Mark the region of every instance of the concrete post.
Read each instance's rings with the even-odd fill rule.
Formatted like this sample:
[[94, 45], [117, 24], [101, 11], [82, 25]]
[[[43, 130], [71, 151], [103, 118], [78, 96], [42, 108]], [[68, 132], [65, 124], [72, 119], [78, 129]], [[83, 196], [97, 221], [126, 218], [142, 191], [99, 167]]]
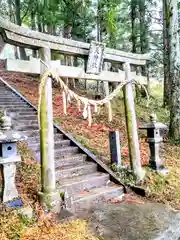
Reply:
[[111, 164], [116, 164], [118, 166], [122, 165], [121, 164], [121, 159], [120, 146], [120, 142], [119, 131], [110, 131], [109, 134], [109, 138], [110, 152], [111, 160]]

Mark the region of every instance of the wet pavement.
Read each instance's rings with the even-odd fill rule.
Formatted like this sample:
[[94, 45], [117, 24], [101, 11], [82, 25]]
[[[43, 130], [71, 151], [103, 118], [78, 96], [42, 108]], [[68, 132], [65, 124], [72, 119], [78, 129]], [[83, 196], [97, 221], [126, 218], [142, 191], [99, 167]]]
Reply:
[[102, 237], [103, 240], [180, 240], [180, 212], [172, 210], [171, 208], [163, 204], [143, 202], [139, 201], [138, 203], [132, 201], [127, 203], [128, 202], [121, 202], [116, 201], [116, 204], [112, 203], [106, 203], [98, 205], [94, 209], [89, 211], [89, 224], [90, 228], [94, 230], [98, 236]]

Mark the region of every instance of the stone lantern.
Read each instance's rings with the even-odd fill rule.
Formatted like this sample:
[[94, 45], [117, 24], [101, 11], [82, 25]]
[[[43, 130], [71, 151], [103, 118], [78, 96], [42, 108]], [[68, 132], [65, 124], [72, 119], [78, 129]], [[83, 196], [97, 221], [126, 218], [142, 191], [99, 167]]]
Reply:
[[19, 133], [11, 129], [12, 125], [12, 122], [10, 117], [6, 115], [6, 111], [4, 111], [4, 115], [1, 117], [0, 122], [0, 163], [2, 166], [3, 177], [2, 196], [2, 201], [5, 203], [13, 200], [14, 199], [18, 198], [18, 192], [15, 185], [16, 164], [17, 163], [21, 161], [21, 157], [17, 154], [17, 141], [27, 140], [27, 136], [23, 136]]
[[147, 142], [149, 143], [150, 155], [149, 166], [153, 169], [159, 171], [167, 171], [167, 169], [165, 169], [162, 161], [159, 155], [160, 145], [163, 139], [160, 134], [160, 130], [163, 129], [167, 129], [167, 126], [162, 123], [158, 122], [155, 114], [151, 114], [150, 117], [150, 122], [140, 127], [139, 129], [146, 129], [147, 131]]

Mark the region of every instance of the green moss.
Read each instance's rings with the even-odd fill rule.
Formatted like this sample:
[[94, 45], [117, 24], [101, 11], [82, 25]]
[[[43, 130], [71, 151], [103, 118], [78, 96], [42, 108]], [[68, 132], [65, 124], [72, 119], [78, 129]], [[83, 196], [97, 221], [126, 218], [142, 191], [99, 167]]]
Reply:
[[55, 119], [55, 123], [58, 124], [59, 124], [63, 121], [62, 120], [59, 116], [58, 119]]
[[177, 193], [176, 196], [177, 199], [180, 199], [180, 193]]
[[88, 139], [81, 135], [73, 135], [74, 138], [86, 148], [94, 154], [96, 155], [100, 155], [99, 154], [98, 150], [89, 146], [89, 144]]
[[153, 192], [158, 192], [162, 190], [167, 183], [167, 182], [165, 177], [158, 174], [155, 174], [154, 177], [154, 183], [151, 187]]
[[131, 185], [135, 185], [136, 183], [137, 178], [133, 172], [133, 171], [128, 168], [120, 167], [122, 166], [118, 167], [115, 165], [113, 165], [112, 168], [116, 173], [117, 176], [123, 184], [133, 186]]
[[76, 135], [73, 137], [75, 137], [77, 141], [81, 143], [82, 145], [86, 146], [87, 144], [88, 138], [87, 140], [84, 136], [80, 135]]

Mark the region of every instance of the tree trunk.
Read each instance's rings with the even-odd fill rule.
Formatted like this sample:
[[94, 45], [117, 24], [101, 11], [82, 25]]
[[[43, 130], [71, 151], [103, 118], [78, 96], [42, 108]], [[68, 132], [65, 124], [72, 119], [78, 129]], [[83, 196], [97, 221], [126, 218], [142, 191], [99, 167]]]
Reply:
[[[131, 33], [132, 47], [132, 51], [133, 53], [137, 53], [137, 43], [138, 39], [137, 32], [136, 22], [137, 16], [137, 0], [131, 0]], [[139, 88], [138, 89], [136, 85], [135, 87], [136, 95], [136, 99], [138, 103], [140, 99], [140, 95]], [[135, 66], [131, 66], [133, 71], [136, 71], [137, 70]]]
[[42, 19], [42, 32], [45, 33], [46, 33], [46, 28], [45, 30], [46, 27]]
[[149, 68], [149, 64], [146, 65], [147, 77], [147, 91], [149, 95], [151, 95], [150, 86], [150, 79]]
[[56, 35], [56, 25], [53, 25], [52, 29], [52, 33], [55, 37]]
[[[33, 10], [31, 13], [31, 28], [32, 30], [36, 30], [36, 25], [35, 18], [35, 14]], [[32, 52], [32, 56], [35, 58], [37, 58], [37, 51], [33, 49]]]
[[[15, 20], [13, 12], [13, 5], [12, 0], [8, 0], [8, 6], [9, 14], [9, 18], [11, 22], [15, 23]], [[15, 59], [18, 59], [20, 57], [18, 55], [18, 51], [17, 46], [14, 46], [14, 53]]]
[[[65, 24], [64, 26], [63, 37], [66, 38], [71, 39], [72, 37], [72, 24]], [[73, 66], [74, 64], [74, 62], [73, 64], [74, 60], [72, 56], [69, 56], [65, 55], [64, 58], [65, 65], [69, 66]], [[69, 87], [73, 89], [74, 87], [75, 89], [75, 80], [73, 79], [71, 79], [69, 86]], [[69, 81], [68, 80], [67, 78], [67, 85]]]
[[35, 16], [36, 14], [36, 19], [37, 29], [39, 32], [43, 32], [42, 27], [42, 22], [41, 9], [41, 5], [39, 4], [42, 4], [38, 2], [37, 6], [37, 10]]
[[170, 102], [170, 64], [170, 48], [169, 44], [170, 40], [169, 38], [170, 24], [170, 9], [168, 5], [169, 1], [170, 0], [163, 0], [163, 41], [164, 49], [163, 53], [164, 57], [163, 56], [164, 66], [164, 97], [163, 101], [164, 103], [164, 107], [169, 106]]
[[[71, 39], [72, 37], [72, 25], [70, 24], [65, 24], [64, 27], [63, 33], [63, 37], [66, 38]], [[67, 56], [65, 55], [64, 57], [65, 65], [72, 66], [73, 66], [72, 61], [71, 57], [72, 58], [73, 57]]]
[[170, 19], [170, 70], [171, 86], [171, 90], [170, 111], [170, 123], [169, 136], [175, 140], [179, 141], [180, 139], [180, 48], [179, 35], [178, 30], [179, 32], [178, 15], [177, 4], [177, 0], [169, 0], [169, 5], [171, 10]]
[[96, 32], [97, 30], [96, 37], [96, 41], [101, 42], [102, 40], [102, 33], [101, 28], [102, 14], [102, 9], [101, 9], [102, 7], [100, 1], [101, 0], [98, 0], [97, 3], [97, 10], [96, 25]]
[[[96, 19], [96, 41], [98, 42], [102, 42], [102, 31], [101, 27], [102, 17], [102, 5], [100, 1], [101, 0], [97, 0], [97, 9], [96, 9], [97, 11], [96, 16], [97, 14]], [[96, 91], [99, 92], [99, 81], [97, 81], [97, 84]]]
[[136, 22], [136, 11], [137, 5], [136, 0], [131, 0], [131, 29], [132, 33], [131, 31], [132, 48], [132, 52], [135, 53], [136, 53], [137, 49], [137, 34], [135, 20]]
[[[142, 54], [144, 54], [148, 52], [149, 50], [149, 43], [147, 34], [148, 30], [148, 26], [147, 21], [145, 17], [146, 15], [146, 11], [145, 0], [140, 0], [138, 1], [139, 5], [139, 10], [140, 26], [140, 49]], [[143, 66], [141, 67], [142, 71], [142, 75], [144, 76], [147, 76], [147, 66]]]
[[[22, 22], [21, 21], [21, 15], [20, 13], [21, 9], [21, 5], [20, 0], [15, 0], [15, 8], [16, 24], [20, 26], [21, 26]], [[27, 56], [24, 48], [23, 47], [19, 47], [20, 57], [22, 60], [26, 60], [27, 58]]]
[[43, 32], [42, 27], [41, 18], [38, 12], [37, 15], [37, 22], [38, 30], [39, 32]]
[[117, 43], [117, 38], [116, 40], [117, 32], [117, 28], [116, 13], [116, 7], [115, 5], [111, 5], [113, 6], [109, 7], [108, 11], [110, 12], [112, 16], [111, 17], [111, 27], [108, 27], [108, 31], [106, 32], [108, 32], [109, 40], [109, 47], [112, 48], [116, 49]]
[[[64, 27], [63, 33], [63, 37], [66, 38], [71, 39], [72, 35], [71, 37], [72, 31], [72, 25], [68, 24], [65, 24]], [[70, 66], [74, 66], [72, 64], [71, 57], [66, 55], [64, 57], [64, 64]]]

